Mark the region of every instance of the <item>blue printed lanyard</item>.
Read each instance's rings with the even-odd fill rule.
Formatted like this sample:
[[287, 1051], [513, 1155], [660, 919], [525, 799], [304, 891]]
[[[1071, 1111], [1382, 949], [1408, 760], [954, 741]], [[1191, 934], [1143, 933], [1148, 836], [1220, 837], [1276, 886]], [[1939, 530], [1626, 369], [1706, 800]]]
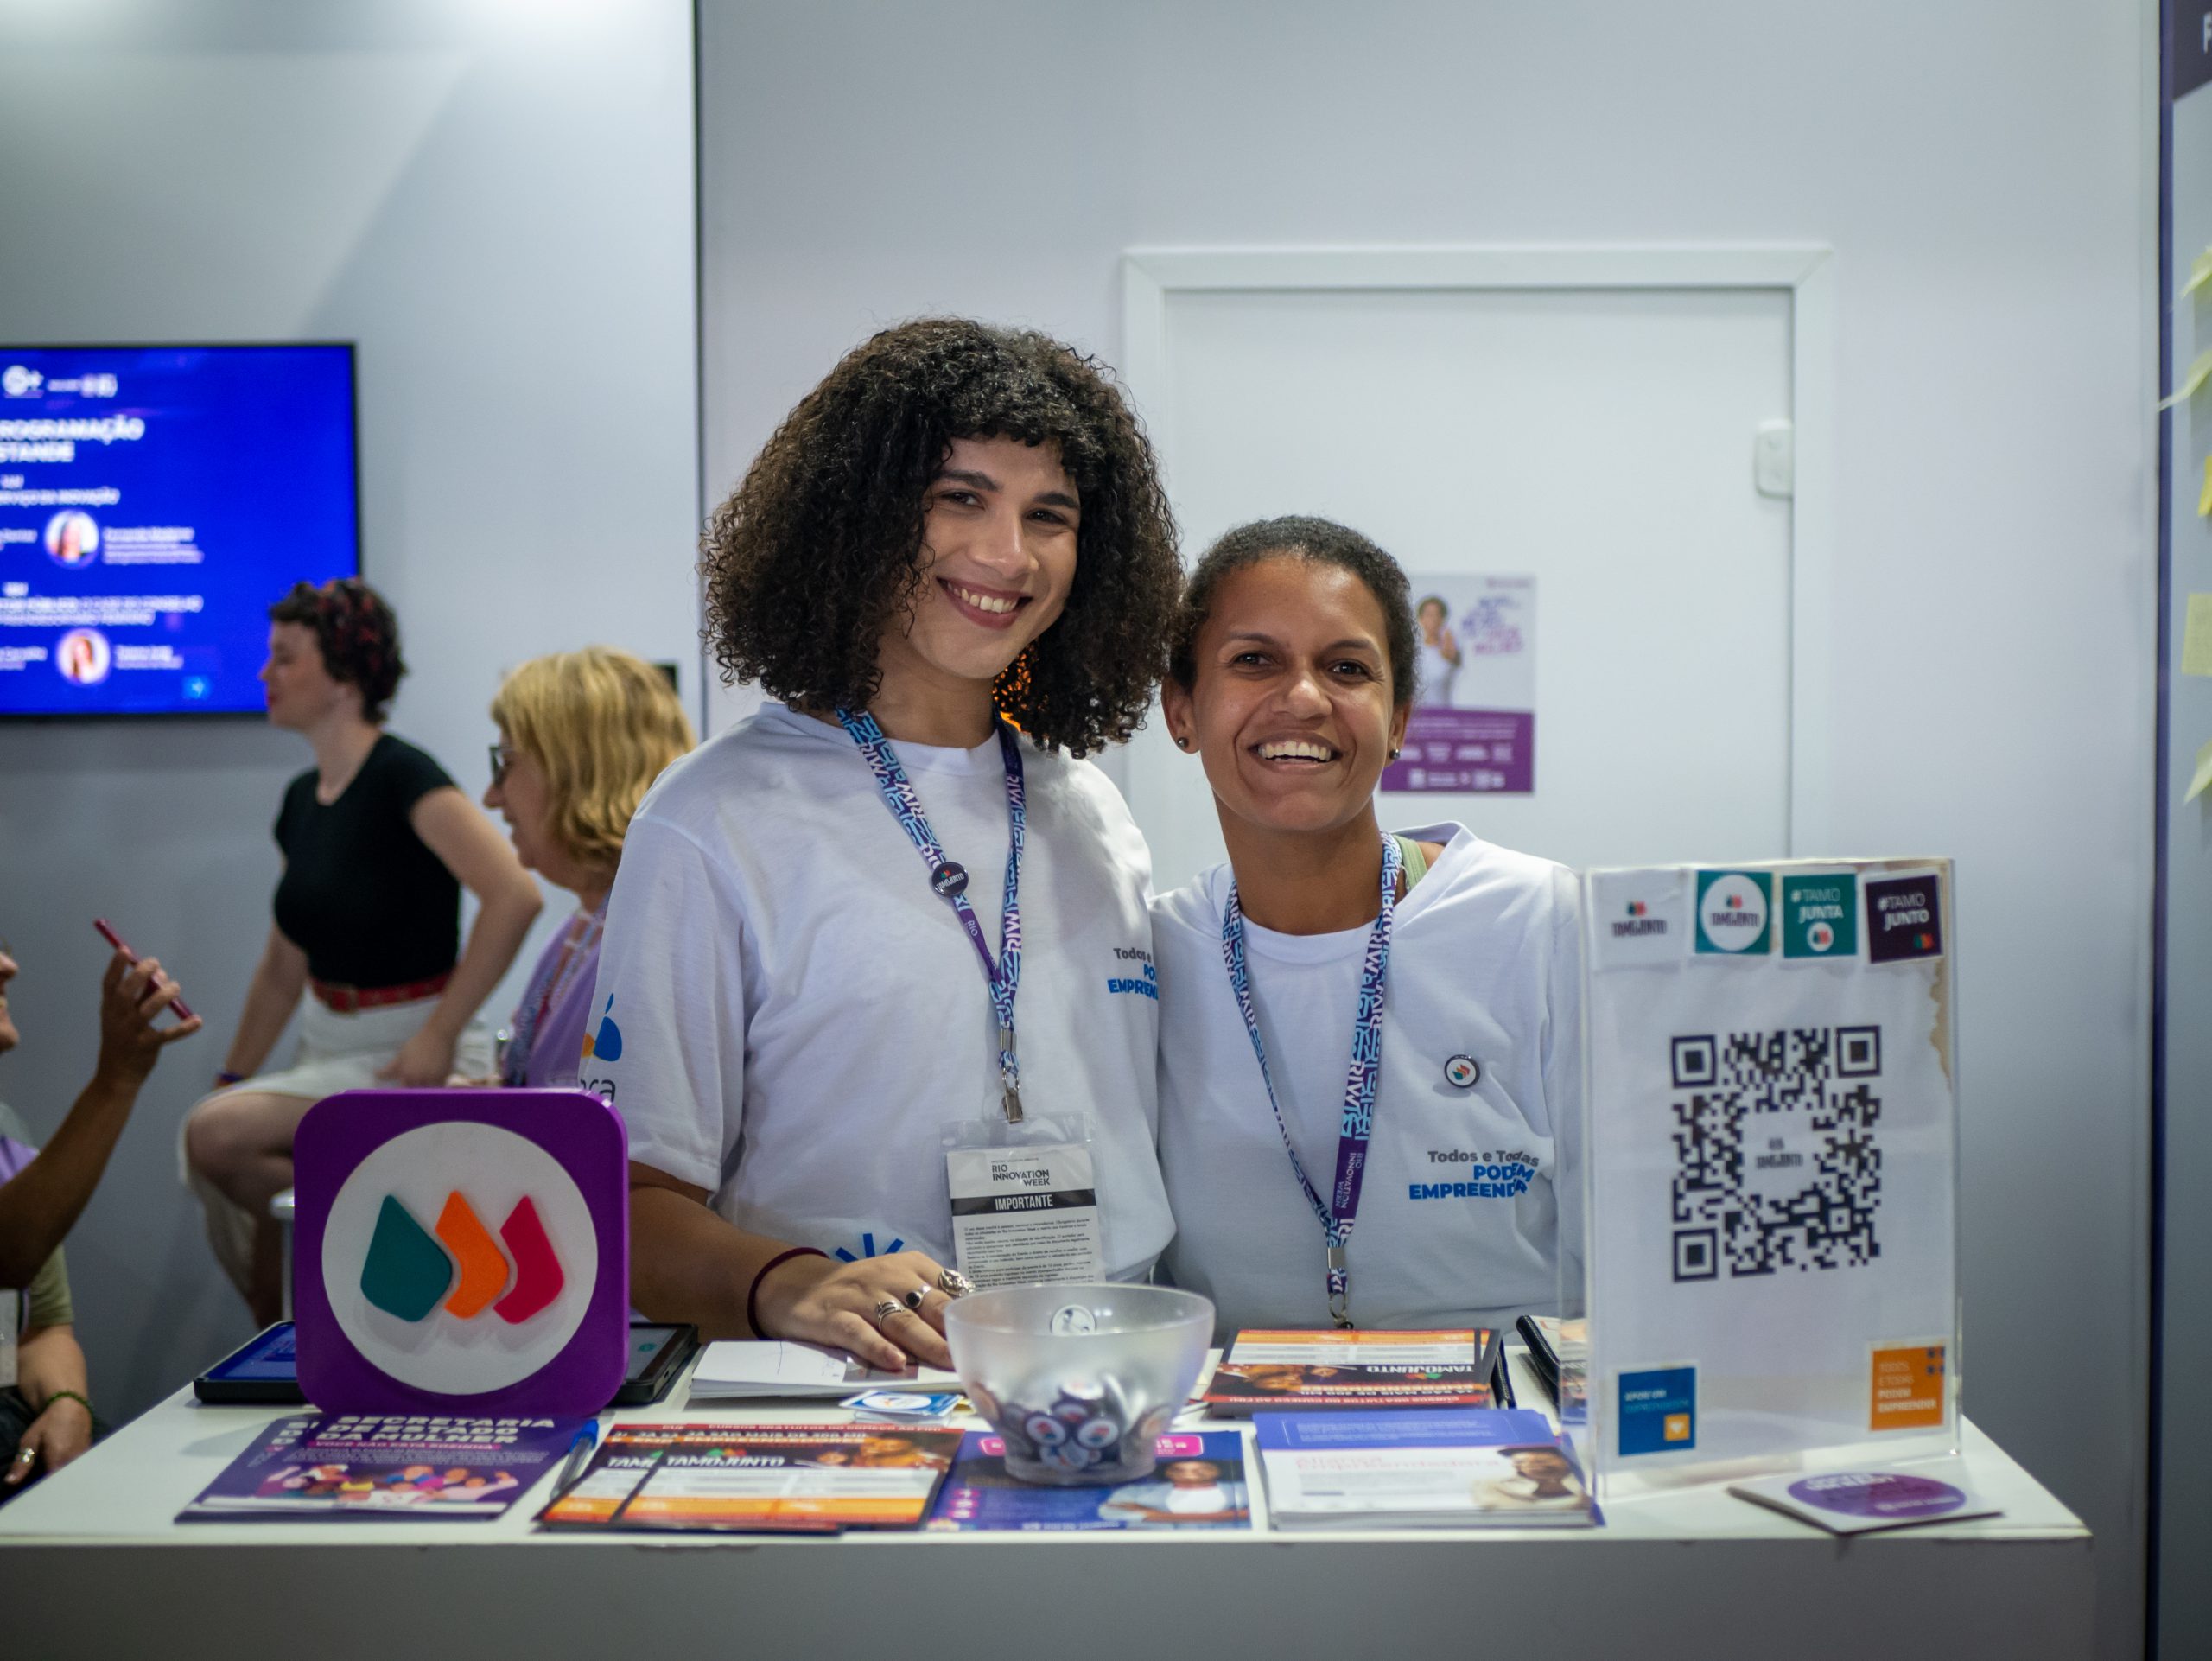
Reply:
[[1025, 836], [1026, 803], [1022, 760], [1014, 731], [1001, 720], [996, 729], [1003, 761], [1010, 830], [1009, 848], [1004, 879], [1000, 949], [995, 959], [965, 892], [969, 878], [964, 868], [945, 858], [907, 773], [873, 716], [838, 710], [836, 718], [858, 747], [876, 779], [882, 798], [929, 868], [931, 888], [952, 906], [982, 964], [999, 1027], [999, 1066], [1006, 1118], [1010, 1123], [1022, 1121], [1014, 1020], [1020, 969], [1020, 877]]
[[1342, 1111], [1332, 1203], [1325, 1203], [1311, 1181], [1289, 1136], [1273, 1082], [1250, 990], [1241, 902], [1233, 880], [1225, 907], [1222, 935], [1223, 954], [1230, 982], [1247, 1028], [1275, 1120], [1296, 1178], [1324, 1228], [1328, 1304], [1338, 1327], [1352, 1327], [1348, 1313], [1348, 1244], [1358, 1212], [1380, 1071], [1381, 1028], [1402, 856], [1395, 837], [1382, 838], [1380, 912], [1368, 938]]

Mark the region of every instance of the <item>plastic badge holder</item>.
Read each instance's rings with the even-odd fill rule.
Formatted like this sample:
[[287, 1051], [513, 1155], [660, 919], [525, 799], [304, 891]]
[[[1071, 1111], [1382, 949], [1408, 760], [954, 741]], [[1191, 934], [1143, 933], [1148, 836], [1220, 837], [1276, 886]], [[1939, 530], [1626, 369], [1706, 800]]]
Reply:
[[308, 1400], [327, 1413], [583, 1416], [604, 1410], [622, 1383], [628, 1341], [627, 1141], [620, 1119], [599, 1097], [572, 1090], [461, 1089], [347, 1091], [322, 1100], [302, 1118], [295, 1142], [297, 1208], [293, 1242], [299, 1382]]
[[1817, 861], [1592, 871], [1583, 877], [1585, 1104], [1579, 1128], [1589, 1330], [1587, 1451], [1604, 1499], [1799, 1467], [1864, 1461], [1885, 1466], [1956, 1453], [1960, 1381], [1956, 1258], [1955, 928], [1946, 859]]
[[1212, 1303], [1198, 1295], [1165, 1288], [1122, 1283], [1071, 1283], [1004, 1288], [971, 1295], [946, 1306], [945, 1331], [956, 1369], [975, 1407], [1004, 1438], [1006, 1467], [1020, 1480], [1052, 1485], [1121, 1484], [1143, 1479], [1156, 1465], [1156, 1440], [1188, 1399], [1204, 1361], [1215, 1320]]

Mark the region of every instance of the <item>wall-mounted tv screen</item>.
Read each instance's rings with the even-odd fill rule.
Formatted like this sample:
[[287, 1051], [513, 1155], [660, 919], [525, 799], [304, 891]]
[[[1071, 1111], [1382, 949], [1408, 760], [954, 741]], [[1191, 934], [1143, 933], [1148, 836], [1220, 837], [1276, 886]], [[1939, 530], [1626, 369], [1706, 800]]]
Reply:
[[344, 344], [0, 348], [0, 716], [258, 712], [270, 608], [294, 582], [359, 574], [353, 347]]

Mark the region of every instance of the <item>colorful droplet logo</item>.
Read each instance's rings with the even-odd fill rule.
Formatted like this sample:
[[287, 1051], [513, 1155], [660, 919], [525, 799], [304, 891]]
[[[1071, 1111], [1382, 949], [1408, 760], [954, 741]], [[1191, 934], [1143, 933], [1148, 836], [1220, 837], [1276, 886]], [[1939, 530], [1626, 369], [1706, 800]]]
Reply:
[[448, 1121], [416, 1126], [377, 1146], [346, 1174], [329, 1204], [320, 1247], [321, 1277], [333, 1319], [360, 1358], [397, 1384], [441, 1395], [467, 1395], [509, 1386], [556, 1359], [582, 1322], [601, 1276], [597, 1224], [575, 1178], [547, 1149], [514, 1132], [480, 1122]]
[[360, 1291], [371, 1306], [410, 1324], [427, 1319], [442, 1301], [448, 1313], [461, 1320], [474, 1319], [487, 1308], [508, 1324], [520, 1324], [553, 1303], [566, 1282], [533, 1200], [525, 1196], [513, 1207], [495, 1239], [462, 1194], [448, 1194], [433, 1235], [392, 1195], [385, 1195], [360, 1276]]

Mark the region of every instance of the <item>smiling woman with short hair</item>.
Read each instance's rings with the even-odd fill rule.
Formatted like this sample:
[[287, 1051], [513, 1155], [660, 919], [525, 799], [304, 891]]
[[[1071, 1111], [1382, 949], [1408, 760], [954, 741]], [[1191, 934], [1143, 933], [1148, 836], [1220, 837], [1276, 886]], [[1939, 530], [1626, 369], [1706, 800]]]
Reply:
[[1367, 537], [1324, 519], [1286, 518], [1238, 527], [1210, 549], [1189, 579], [1162, 700], [1172, 738], [1204, 763], [1230, 859], [1153, 905], [1162, 999], [1160, 1156], [1179, 1229], [1164, 1263], [1175, 1282], [1213, 1299], [1224, 1339], [1241, 1327], [1492, 1326], [1557, 1306], [1560, 1251], [1577, 1257], [1580, 1166], [1571, 1145], [1580, 1068], [1577, 889], [1565, 868], [1495, 846], [1456, 823], [1382, 833], [1374, 792], [1405, 735], [1420, 651], [1402, 570]]
[[1080, 1216], [1046, 1219], [1024, 1269], [1144, 1276], [1172, 1229], [1153, 1149], [1157, 1002], [1150, 992], [1147, 850], [1112, 784], [1079, 757], [1134, 730], [1162, 665], [1179, 582], [1172, 524], [1147, 445], [1118, 391], [1096, 364], [1043, 335], [938, 318], [886, 330], [849, 353], [787, 418], [709, 525], [702, 563], [711, 640], [724, 670], [781, 699], [705, 744], [664, 775], [633, 819], [610, 903], [583, 1084], [609, 1094], [630, 1130], [633, 1301], [652, 1317], [696, 1321], [708, 1334], [806, 1339], [850, 1349], [874, 1365], [947, 1364], [941, 1311], [960, 1289], [946, 1148], [960, 1137], [1058, 1138], [1047, 1175], [1096, 1199], [1096, 1250]]

